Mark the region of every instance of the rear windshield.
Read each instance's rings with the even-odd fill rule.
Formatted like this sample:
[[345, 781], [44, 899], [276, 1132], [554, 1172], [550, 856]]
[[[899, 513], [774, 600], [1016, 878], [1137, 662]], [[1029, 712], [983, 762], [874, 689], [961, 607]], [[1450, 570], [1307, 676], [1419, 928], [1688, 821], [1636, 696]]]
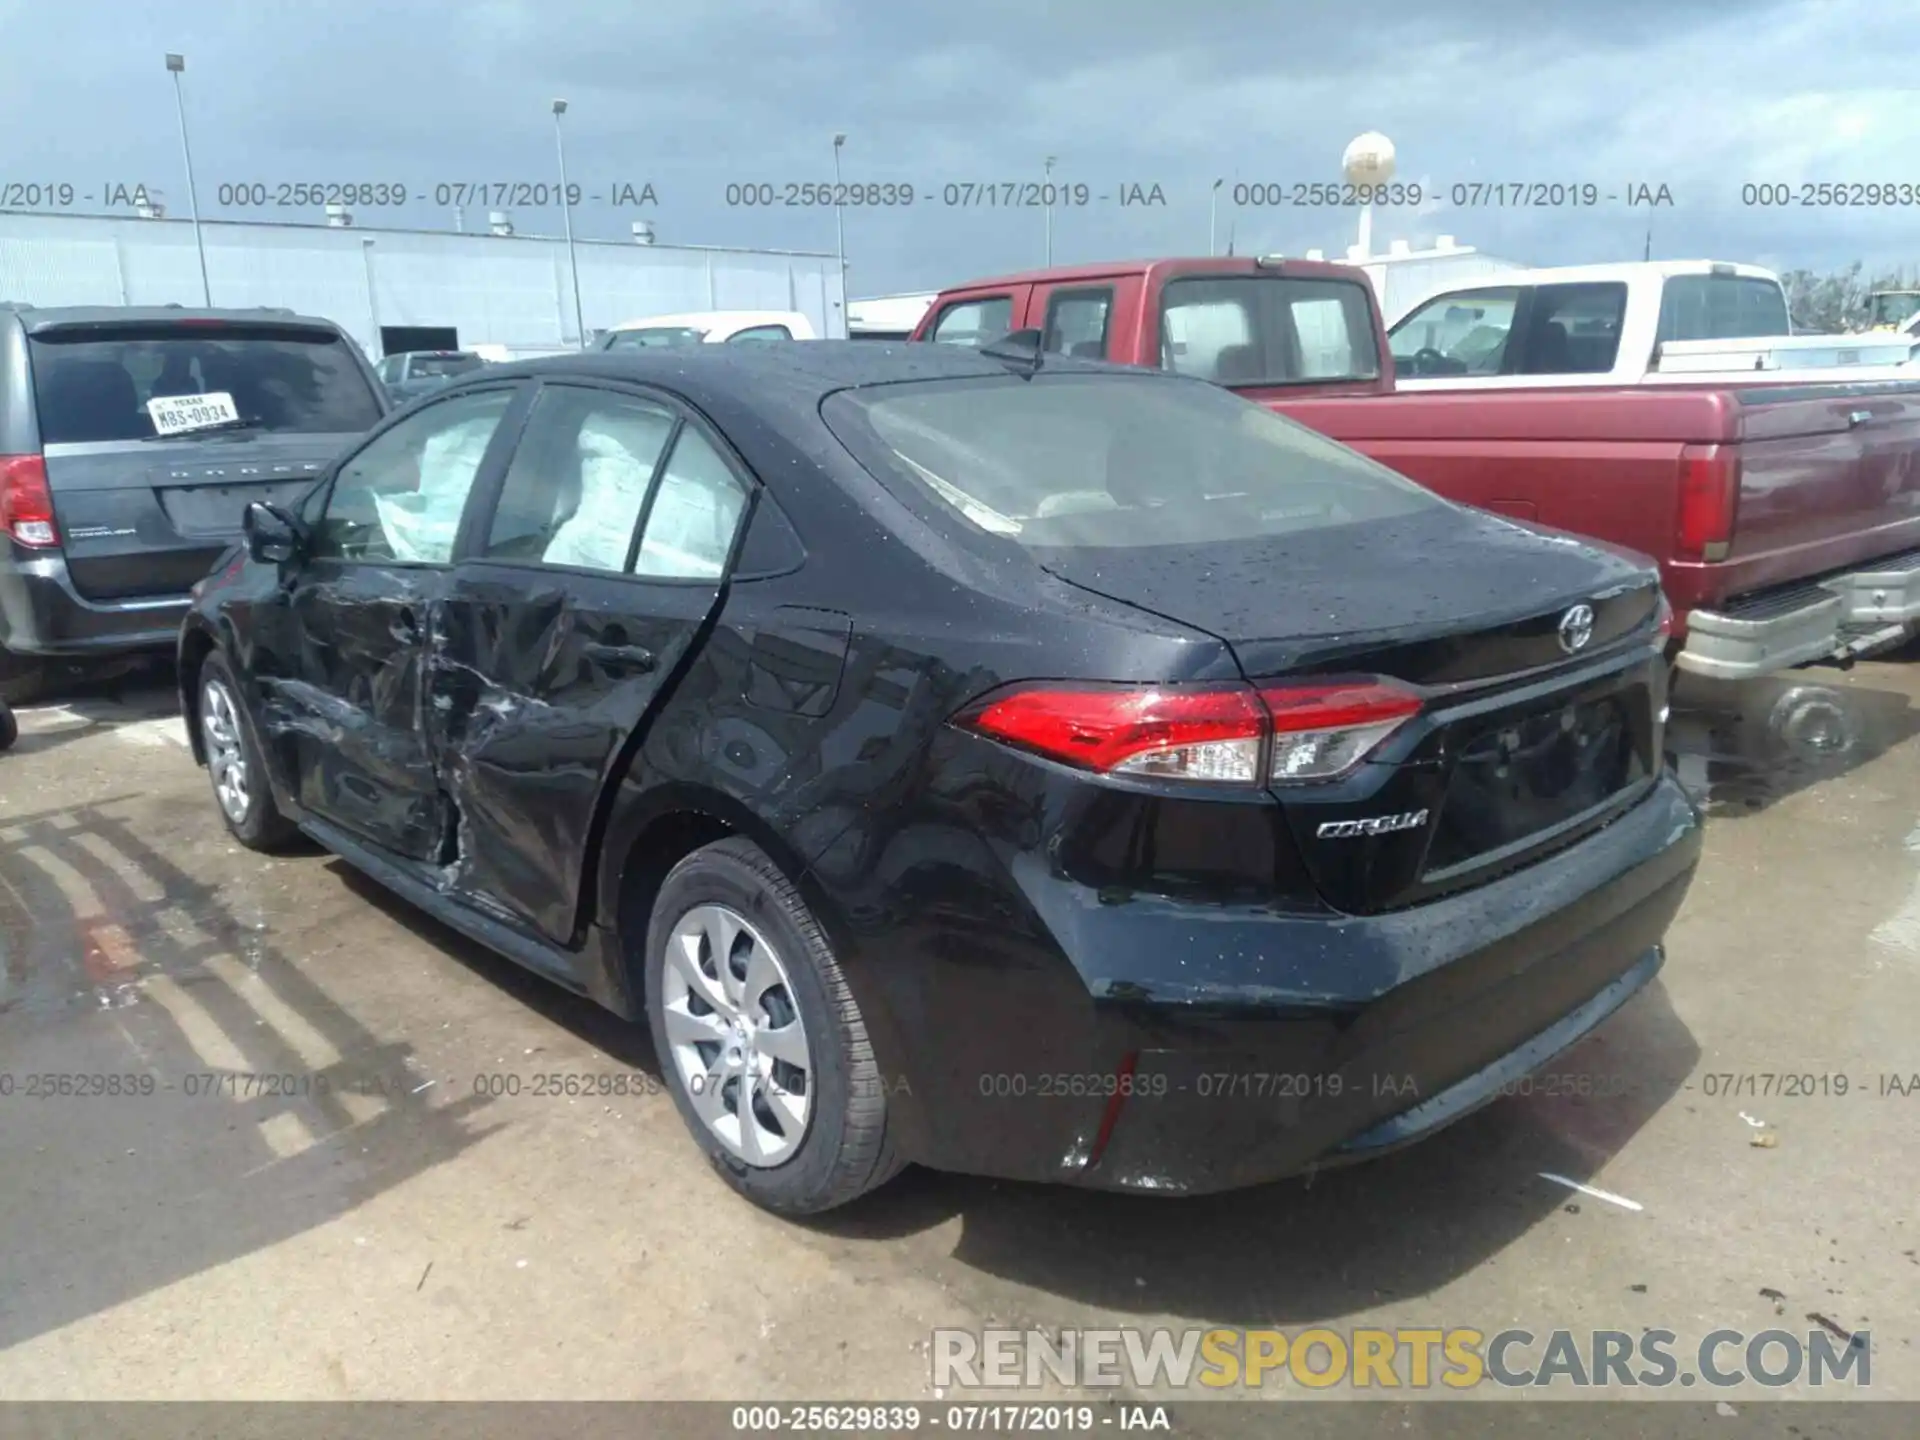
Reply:
[[478, 355], [416, 356], [410, 361], [409, 374], [415, 377], [435, 377], [459, 375], [481, 368], [485, 363]]
[[1321, 381], [1374, 379], [1380, 372], [1369, 289], [1359, 283], [1257, 275], [1178, 278], [1163, 286], [1161, 304], [1161, 368], [1226, 385], [1256, 386]]
[[706, 331], [696, 327], [646, 327], [613, 331], [605, 345], [608, 350], [632, 348], [679, 348], [703, 343]]
[[202, 331], [161, 324], [31, 336], [31, 363], [42, 444], [83, 443], [139, 439], [158, 433], [146, 407], [152, 398], [230, 393], [237, 414], [257, 431], [338, 435], [366, 430], [381, 418], [382, 408], [347, 343], [339, 335], [303, 330]]
[[1103, 548], [1202, 543], [1292, 533], [1401, 516], [1446, 504], [1404, 478], [1319, 434], [1218, 387], [1140, 375], [1045, 374], [1039, 376], [885, 385], [839, 392], [828, 399], [821, 413], [842, 441], [896, 498], [925, 514], [929, 506], [959, 516], [975, 528], [1035, 548]]
[[1661, 314], [1657, 336], [1658, 341], [1690, 341], [1782, 336], [1792, 333], [1783, 288], [1773, 281], [1754, 277], [1708, 275], [1672, 276], [1663, 285]]

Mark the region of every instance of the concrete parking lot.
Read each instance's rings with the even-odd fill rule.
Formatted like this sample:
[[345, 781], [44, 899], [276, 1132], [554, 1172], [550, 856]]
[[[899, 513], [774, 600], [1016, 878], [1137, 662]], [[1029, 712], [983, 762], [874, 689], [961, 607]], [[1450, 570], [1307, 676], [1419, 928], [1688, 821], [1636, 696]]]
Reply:
[[[266, 860], [231, 843], [187, 749], [166, 676], [73, 690], [22, 710], [23, 739], [0, 759], [0, 1060], [13, 1092], [0, 1097], [0, 1393], [13, 1398], [933, 1398], [927, 1340], [934, 1327], [1167, 1325], [1673, 1329], [1686, 1341], [1716, 1328], [1870, 1331], [1874, 1396], [1920, 1399], [1920, 1143], [1920, 663], [1906, 656], [1813, 677], [1832, 686], [1856, 734], [1847, 754], [1796, 766], [1758, 742], [1779, 686], [1677, 716], [1681, 773], [1710, 806], [1706, 861], [1670, 940], [1665, 976], [1526, 1094], [1502, 1101], [1427, 1144], [1370, 1165], [1226, 1196], [1179, 1202], [1000, 1184], [913, 1171], [859, 1205], [803, 1226], [760, 1215], [711, 1176], [682, 1131], [644, 1034], [483, 952], [321, 854]], [[33, 1075], [116, 1076], [106, 1093], [29, 1098]], [[1541, 1172], [1588, 1184], [1642, 1208], [1571, 1190]]]

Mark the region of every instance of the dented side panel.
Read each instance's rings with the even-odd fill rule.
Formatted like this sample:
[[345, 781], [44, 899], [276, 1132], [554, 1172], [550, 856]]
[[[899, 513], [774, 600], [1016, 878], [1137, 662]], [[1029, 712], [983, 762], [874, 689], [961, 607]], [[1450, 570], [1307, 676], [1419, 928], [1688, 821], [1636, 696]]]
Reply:
[[286, 630], [290, 648], [273, 675], [256, 668], [263, 734], [283, 775], [290, 777], [298, 804], [407, 859], [439, 860], [449, 827], [427, 738], [426, 641], [444, 591], [445, 575], [437, 571], [363, 564], [314, 563], [301, 574], [284, 600], [292, 622]]
[[446, 797], [457, 815], [457, 845], [446, 872], [446, 888], [457, 897], [562, 945], [575, 939], [579, 886], [603, 793], [629, 748], [671, 688], [719, 602], [720, 584], [668, 584], [523, 566], [475, 563], [455, 571], [432, 648], [430, 687], [435, 752]]

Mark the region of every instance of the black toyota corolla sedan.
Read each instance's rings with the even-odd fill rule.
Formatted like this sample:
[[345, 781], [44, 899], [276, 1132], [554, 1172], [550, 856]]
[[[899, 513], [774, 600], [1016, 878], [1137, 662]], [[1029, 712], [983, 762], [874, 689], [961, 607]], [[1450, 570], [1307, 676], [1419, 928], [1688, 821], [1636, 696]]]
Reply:
[[1029, 353], [1017, 338], [983, 351], [866, 342], [587, 355], [485, 369], [382, 423], [294, 507], [252, 506], [245, 547], [201, 584], [179, 643], [185, 715], [226, 824], [244, 844], [270, 850], [301, 832], [448, 924], [650, 1029], [668, 1086], [694, 1139], [740, 1192], [775, 1212], [816, 1212], [854, 1199], [910, 1161], [967, 1172], [1166, 1193], [1214, 1191], [1378, 1153], [1458, 1119], [1578, 1040], [1652, 979], [1699, 854], [1698, 814], [1662, 765], [1666, 612], [1650, 567], [1444, 500], [1297, 424], [1202, 381]]

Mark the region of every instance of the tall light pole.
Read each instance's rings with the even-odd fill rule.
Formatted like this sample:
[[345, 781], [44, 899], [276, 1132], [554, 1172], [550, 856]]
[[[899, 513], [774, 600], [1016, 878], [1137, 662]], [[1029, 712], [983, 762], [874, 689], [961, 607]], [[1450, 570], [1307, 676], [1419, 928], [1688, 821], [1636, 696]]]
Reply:
[[1043, 196], [1045, 203], [1045, 264], [1050, 267], [1053, 261], [1052, 192], [1050, 177], [1057, 157], [1050, 155], [1045, 157], [1044, 170], [1046, 181]]
[[571, 209], [567, 178], [561, 117], [566, 113], [568, 102], [564, 99], [556, 99], [551, 103], [555, 126], [564, 227], [571, 275], [578, 342], [582, 350], [587, 349], [587, 336], [583, 321], [581, 295], [574, 238], [571, 222]]
[[371, 325], [373, 349], [378, 352], [379, 358], [384, 359], [384, 345], [381, 334], [373, 258], [374, 236], [362, 236], [361, 240]]
[[1210, 200], [1209, 233], [1209, 256], [1217, 255], [1217, 204], [1219, 191], [1223, 183], [1223, 179], [1217, 178], [1213, 182]]
[[832, 136], [835, 191], [836, 251], [840, 284], [840, 303], [843, 337], [846, 331], [846, 262], [844, 246], [843, 212], [840, 157], [842, 148], [847, 138], [845, 132], [836, 132]]
[[203, 286], [203, 302], [208, 308], [212, 306], [204, 244], [197, 204], [197, 197], [184, 106], [181, 76], [185, 67], [184, 55], [168, 52], [165, 57], [166, 68], [173, 75], [178, 119], [189, 194], [190, 211]]

